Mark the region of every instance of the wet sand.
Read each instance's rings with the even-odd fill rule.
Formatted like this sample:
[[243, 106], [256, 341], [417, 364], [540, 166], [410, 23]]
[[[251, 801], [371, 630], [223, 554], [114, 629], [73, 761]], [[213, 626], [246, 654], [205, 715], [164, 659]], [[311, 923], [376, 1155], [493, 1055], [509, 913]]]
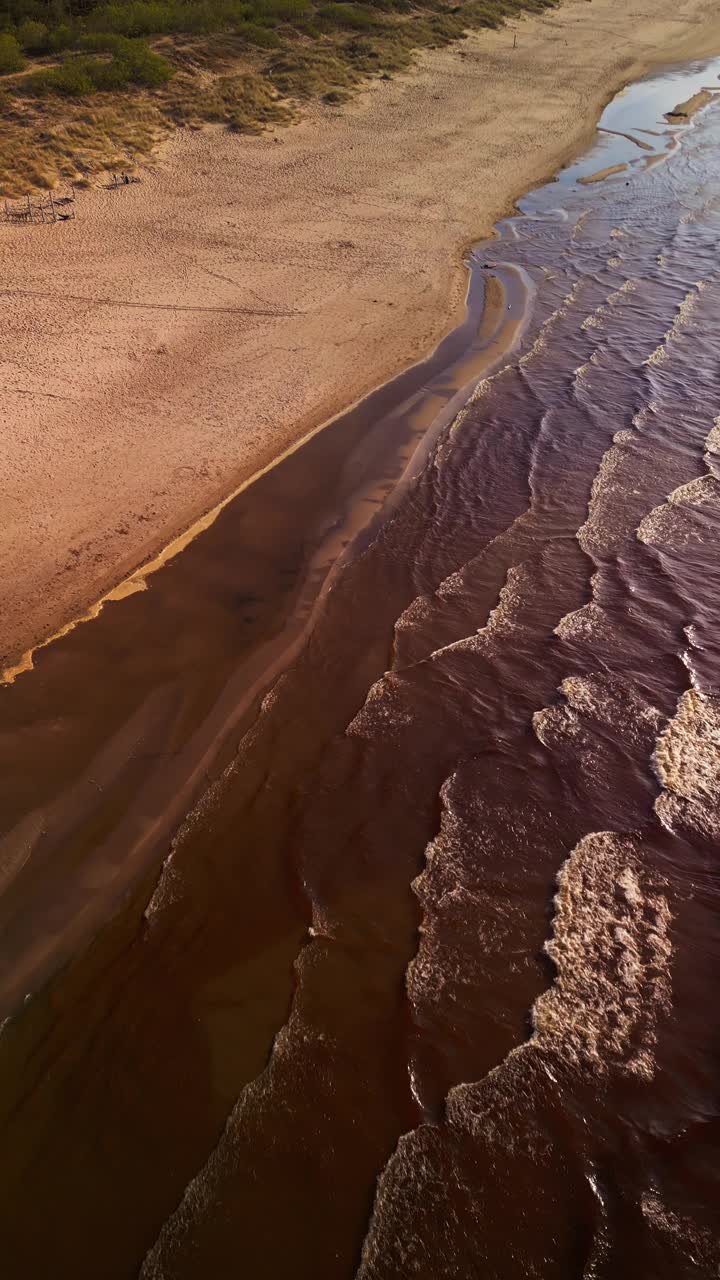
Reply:
[[519, 194], [548, 175], [588, 140], [600, 108], [616, 87], [664, 59], [704, 52], [720, 35], [720, 20], [711, 0], [690, 0], [680, 15], [671, 0], [661, 0], [647, 16], [619, 10], [614, 0], [569, 0], [559, 10], [421, 57], [415, 73], [376, 83], [344, 109], [314, 108], [297, 128], [252, 140], [212, 130], [177, 134], [136, 187], [83, 194], [77, 221], [56, 227], [2, 228], [3, 521], [0, 533], [0, 603], [3, 665], [15, 666], [25, 650], [86, 611], [107, 591], [308, 432], [430, 348], [458, 317], [465, 285], [459, 250], [486, 232]]

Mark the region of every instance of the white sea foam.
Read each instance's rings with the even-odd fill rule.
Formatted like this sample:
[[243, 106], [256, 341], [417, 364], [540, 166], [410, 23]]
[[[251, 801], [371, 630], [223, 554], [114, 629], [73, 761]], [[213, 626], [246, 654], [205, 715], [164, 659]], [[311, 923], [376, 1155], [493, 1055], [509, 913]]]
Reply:
[[[604, 303], [599, 306], [595, 311], [589, 314], [580, 327], [584, 330], [594, 328], [603, 327], [605, 321], [612, 316], [613, 310], [626, 296], [636, 291], [639, 284], [638, 280], [634, 278], [627, 278], [620, 287], [609, 295]], [[620, 259], [611, 259], [608, 265], [620, 266]]]
[[[455, 1219], [455, 1195], [477, 1207], [475, 1229], [481, 1241], [486, 1231], [486, 1194], [470, 1190], [477, 1161], [493, 1170], [493, 1181], [517, 1187], [516, 1162], [545, 1163], [552, 1157], [541, 1118], [549, 1096], [555, 1098], [575, 1080], [625, 1075], [645, 1083], [654, 1077], [658, 1021], [671, 1007], [671, 915], [662, 879], [648, 866], [640, 836], [599, 831], [586, 836], [573, 848], [558, 875], [552, 935], [545, 948], [555, 967], [555, 979], [532, 1007], [532, 1035], [477, 1082], [458, 1085], [447, 1094], [445, 1125], [426, 1125], [402, 1138], [379, 1182], [374, 1212], [364, 1246], [358, 1280], [381, 1280], [393, 1267], [401, 1274], [430, 1273], [442, 1250], [460, 1247], [469, 1218]], [[498, 856], [493, 844], [507, 839], [512, 847], [528, 840], [519, 813], [501, 835], [481, 791], [474, 798], [464, 783], [458, 808], [456, 774], [443, 786], [441, 830], [427, 849], [425, 869], [413, 886], [424, 911], [417, 956], [408, 969], [408, 993], [421, 1019], [432, 1009], [449, 1010], [468, 976], [465, 953], [452, 948], [459, 914], [469, 929], [474, 915], [482, 923], [484, 947], [502, 949], [503, 913], [479, 909], [475, 898], [486, 886], [485, 853]], [[570, 677], [561, 686], [575, 723], [588, 718], [615, 726], [621, 717], [627, 734], [653, 744], [661, 717], [620, 678], [601, 674], [586, 678]], [[593, 1258], [599, 1263], [604, 1255], [602, 1192], [597, 1186], [601, 1212]], [[444, 1225], [442, 1246], [425, 1231], [426, 1214]], [[483, 1254], [472, 1255], [480, 1268]], [[522, 1259], [512, 1262], [520, 1274]], [[491, 899], [502, 896], [491, 886]]]
[[555, 628], [555, 634], [565, 641], [580, 641], [584, 642], [609, 640], [613, 636], [612, 623], [606, 611], [593, 599], [579, 609], [565, 615]]
[[546, 346], [554, 326], [567, 315], [569, 311], [576, 303], [582, 283], [582, 278], [578, 278], [572, 286], [560, 304], [546, 319], [541, 326], [532, 346], [519, 360], [519, 366], [524, 367], [531, 363], [535, 358], [541, 354]]
[[608, 302], [611, 306], [621, 301], [624, 296], [635, 292], [639, 289], [640, 281], [635, 277], [629, 277], [616, 291], [609, 295]]
[[500, 378], [506, 371], [506, 367], [493, 374], [479, 380], [467, 402], [459, 411], [448, 428], [441, 434], [437, 444], [433, 451], [431, 464], [436, 471], [442, 471], [443, 467], [453, 459], [456, 438], [463, 428], [472, 407], [477, 405], [488, 392], [495, 379]]
[[658, 740], [654, 759], [656, 771], [664, 790], [655, 803], [656, 813], [665, 826], [672, 829], [677, 826], [694, 831], [701, 836], [714, 838], [720, 835], [720, 698], [707, 696], [695, 689], [689, 689], [681, 696], [677, 711]]
[[715, 468], [720, 468], [720, 415], [715, 420], [713, 426], [706, 439], [705, 444], [704, 459], [709, 471], [720, 479]]
[[498, 640], [510, 638], [524, 627], [520, 615], [522, 607], [528, 600], [532, 600], [537, 589], [537, 560], [510, 567], [496, 604], [488, 616], [487, 622], [474, 633], [434, 650], [430, 656], [435, 661], [449, 652], [467, 650], [491, 652], [494, 645]]
[[559, 874], [553, 937], [545, 946], [558, 971], [554, 985], [537, 1000], [534, 1010], [535, 1031], [545, 1048], [552, 1046], [564, 1063], [574, 1059], [576, 1065], [602, 1074], [614, 1069], [652, 1078], [657, 1015], [670, 1006], [670, 913], [667, 901], [637, 860], [635, 842], [629, 837], [605, 832], [586, 836], [575, 848]]
[[146, 922], [151, 923], [159, 913], [166, 909], [181, 897], [181, 879], [174, 864], [174, 851], [172, 850], [163, 862], [157, 883], [144, 912]]
[[[626, 529], [626, 521], [618, 520], [618, 515], [624, 510], [625, 485], [623, 474], [626, 453], [635, 440], [632, 430], [621, 430], [614, 435], [611, 447], [604, 453], [593, 481], [587, 517], [583, 525], [578, 529], [577, 538], [582, 549], [589, 555], [604, 555], [615, 549], [619, 541], [632, 530]], [[612, 511], [616, 497], [620, 499], [620, 513]]]
[[[496, 604], [484, 625], [475, 632], [432, 650], [421, 661], [436, 663], [448, 655], [465, 651], [482, 652], [490, 656], [496, 651], [496, 645], [517, 636], [524, 626], [521, 615], [523, 606], [533, 601], [538, 588], [538, 558], [510, 567]], [[351, 736], [370, 739], [380, 734], [386, 738], [412, 723], [412, 702], [407, 696], [403, 673], [404, 667], [387, 672], [371, 686], [364, 703], [345, 731]], [[433, 597], [416, 597], [397, 625], [402, 629], [411, 629], [429, 621], [434, 609], [455, 600], [461, 603], [472, 584], [467, 580], [472, 568], [472, 562], [444, 579]]]
[[641, 436], [652, 435], [654, 419], [658, 411], [657, 407], [652, 401], [634, 414], [630, 428], [616, 432], [611, 445], [603, 455], [592, 485], [587, 517], [577, 534], [578, 541], [585, 552], [591, 556], [608, 555], [617, 550], [621, 541], [635, 532], [634, 504], [627, 502], [630, 494], [636, 494], [638, 489], [638, 463], [633, 453]]
[[575, 221], [572, 232], [572, 239], [575, 239], [577, 235], [584, 227], [590, 215], [591, 211], [589, 208], [582, 211]]
[[684, 1272], [688, 1262], [704, 1276], [720, 1275], [720, 1239], [708, 1229], [701, 1226], [688, 1216], [673, 1212], [655, 1191], [651, 1190], [642, 1195], [640, 1203], [641, 1212], [651, 1230], [660, 1238], [665, 1255], [670, 1263], [674, 1260], [677, 1266], [677, 1274]]
[[671, 326], [666, 332], [663, 340], [653, 352], [644, 361], [644, 365], [654, 365], [661, 364], [667, 359], [668, 351], [668, 345], [690, 324], [698, 301], [702, 293], [707, 286], [705, 281], [701, 280], [695, 283], [679, 304]]
[[720, 417], [716, 417], [706, 437], [704, 445], [704, 459], [709, 471], [678, 487], [671, 492], [665, 502], [654, 508], [639, 525], [637, 534], [638, 540], [651, 545], [666, 545], [677, 548], [702, 539], [702, 531], [692, 517], [692, 508], [700, 508], [720, 516], [720, 478], [715, 473], [716, 460], [720, 452]]
[[702, 540], [703, 536], [702, 529], [693, 518], [692, 508], [704, 508], [720, 515], [720, 480], [708, 473], [682, 485], [671, 492], [666, 501], [653, 509], [641, 522], [637, 531], [637, 539], [646, 544], [658, 546], [666, 545], [678, 549], [690, 542]]
[[599, 353], [597, 349], [591, 355], [588, 360], [575, 370], [573, 378], [573, 387], [576, 391], [583, 388], [587, 385], [590, 374], [593, 368], [598, 366], [599, 362]]
[[610, 729], [612, 742], [650, 754], [662, 719], [660, 712], [645, 700], [629, 681], [619, 675], [598, 672], [582, 676], [565, 678], [560, 687], [564, 701], [536, 712], [533, 717], [533, 728], [540, 742], [551, 750], [566, 745], [570, 747], [579, 766], [591, 774], [598, 768], [601, 745], [597, 738], [596, 725]]
[[366, 696], [364, 704], [347, 727], [346, 732], [348, 736], [366, 739], [371, 739], [380, 736], [386, 738], [393, 737], [404, 727], [412, 723], [413, 718], [411, 705], [406, 696], [404, 684], [401, 676], [392, 672], [388, 672], [372, 685]]
[[429, 623], [438, 607], [451, 604], [454, 599], [463, 597], [465, 588], [466, 576], [469, 566], [464, 565], [443, 579], [432, 595], [422, 595], [414, 598], [395, 622], [396, 644], [405, 632], [418, 631]]
[[604, 1266], [608, 1258], [610, 1243], [610, 1234], [608, 1228], [608, 1217], [606, 1200], [599, 1177], [595, 1171], [591, 1170], [585, 1175], [596, 1202], [598, 1219], [594, 1229], [592, 1247], [583, 1268], [583, 1280], [599, 1280], [604, 1273]]
[[[599, 1079], [618, 1073], [646, 1082], [652, 1078], [658, 1018], [670, 1006], [671, 916], [662, 888], [644, 866], [638, 840], [614, 833], [597, 832], [584, 838], [571, 852], [558, 877], [553, 935], [545, 947], [557, 970], [553, 985], [534, 1003], [532, 1036], [478, 1082], [455, 1086], [448, 1094], [444, 1126], [426, 1125], [403, 1137], [379, 1181], [373, 1216], [364, 1244], [358, 1280], [380, 1280], [389, 1273], [440, 1273], [440, 1256], [461, 1247], [470, 1223], [479, 1240], [488, 1225], [483, 1220], [484, 1202], [464, 1184], [463, 1159], [482, 1160], [493, 1172], [492, 1183], [505, 1179], [515, 1188], [515, 1161], [546, 1165], [550, 1155], [547, 1138], [534, 1113], [545, 1105], [545, 1092], [555, 1095], [574, 1078]], [[453, 835], [434, 847], [433, 857], [447, 856]], [[426, 1231], [428, 1215], [441, 1226], [442, 1240]], [[457, 1218], [456, 1197], [461, 1194], [465, 1216]], [[421, 936], [420, 953], [433, 939], [431, 934]], [[521, 1259], [512, 1260], [518, 1274], [524, 1273]], [[474, 1263], [481, 1268], [483, 1254], [479, 1248]], [[473, 1155], [462, 1144], [471, 1138]]]
[[624, 734], [638, 740], [646, 740], [648, 732], [656, 733], [660, 726], [661, 718], [659, 711], [641, 696], [630, 681], [617, 674], [603, 672], [569, 677], [562, 681], [560, 688], [568, 703], [576, 712], [592, 716], [595, 720], [614, 728], [622, 721], [628, 721]]

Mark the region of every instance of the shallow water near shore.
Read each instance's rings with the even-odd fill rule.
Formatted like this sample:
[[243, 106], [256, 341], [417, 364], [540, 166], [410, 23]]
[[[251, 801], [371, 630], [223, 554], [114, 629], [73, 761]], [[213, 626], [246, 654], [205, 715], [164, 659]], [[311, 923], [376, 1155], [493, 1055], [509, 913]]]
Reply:
[[0, 796], [5, 831], [0, 840], [0, 1016], [8, 1012], [86, 939], [157, 856], [241, 734], [241, 727], [257, 710], [258, 697], [306, 639], [314, 610], [350, 545], [371, 534], [426, 460], [428, 449], [482, 374], [492, 370], [515, 346], [527, 320], [533, 287], [520, 267], [503, 264], [487, 278], [472, 259], [465, 319], [426, 361], [409, 369], [322, 430], [237, 496], [185, 548], [154, 571], [140, 570], [94, 618], [92, 613], [8, 671], [3, 685]]
[[[687, 125], [669, 127], [662, 115], [719, 76], [718, 61], [635, 85], [607, 109], [596, 149], [532, 196], [477, 254], [466, 324], [423, 374], [325, 431], [246, 493], [148, 586], [48, 648], [3, 694], [4, 809], [12, 815], [2, 857], [3, 989], [8, 1010], [84, 938], [141, 874], [148, 878], [113, 925], [5, 1026], [0, 1041], [4, 1251], [13, 1275], [252, 1277], [717, 1276], [720, 1259], [715, 1214], [719, 1187], [718, 1038], [712, 986], [719, 947], [717, 861], [720, 814], [717, 520], [720, 515], [720, 110], [713, 104]], [[159, 878], [150, 854], [187, 813]], [[586, 188], [578, 180], [618, 163], [628, 171]], [[495, 305], [480, 325], [483, 280], [490, 277]], [[394, 496], [372, 523], [361, 514]]]

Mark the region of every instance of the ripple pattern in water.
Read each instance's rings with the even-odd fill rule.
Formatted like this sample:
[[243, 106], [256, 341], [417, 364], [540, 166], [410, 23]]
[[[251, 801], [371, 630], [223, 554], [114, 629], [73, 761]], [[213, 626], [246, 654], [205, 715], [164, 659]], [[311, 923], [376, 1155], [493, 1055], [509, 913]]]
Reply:
[[[717, 941], [712, 876], [720, 816], [717, 635], [719, 490], [712, 469], [720, 403], [719, 120], [709, 114], [663, 162], [591, 197], [570, 192], [561, 220], [544, 190], [526, 202], [526, 217], [510, 224], [512, 252], [538, 283], [537, 320], [518, 359], [484, 382], [439, 445], [419, 484], [368, 555], [386, 586], [401, 563], [412, 595], [396, 620], [391, 668], [371, 688], [344, 733], [350, 766], [334, 779], [333, 794], [309, 800], [333, 832], [337, 806], [362, 804], [365, 819], [332, 846], [339, 865], [352, 849], [377, 889], [380, 853], [397, 862], [418, 844], [417, 814], [439, 797], [438, 826], [411, 886], [419, 911], [419, 939], [405, 973], [407, 1071], [420, 1122], [402, 1137], [380, 1177], [358, 1274], [364, 1280], [401, 1277], [714, 1275], [720, 1255], [711, 1209], [719, 1186], [714, 1034], [697, 1034]], [[230, 1241], [260, 1178], [272, 1196], [277, 1170], [266, 1150], [283, 1111], [291, 1128], [288, 1188], [297, 1187], [311, 1146], [343, 1178], [349, 1150], [336, 1150], [338, 1097], [377, 1050], [370, 1024], [350, 1062], [340, 1026], [313, 1003], [336, 948], [394, 946], [386, 921], [356, 920], [375, 903], [327, 893], [328, 869], [311, 852], [303, 875], [313, 906], [312, 939], [300, 957], [294, 1007], [263, 1076], [244, 1093], [219, 1144], [145, 1262], [145, 1277], [197, 1275]], [[342, 991], [348, 1020], [363, 1001], [358, 973]], [[384, 1104], [369, 1095], [355, 1117], [361, 1128]], [[278, 1255], [268, 1239], [264, 1275], [280, 1274]], [[491, 264], [508, 253], [508, 235], [484, 252]], [[336, 1273], [321, 1246], [321, 1274]], [[700, 1114], [710, 1127], [693, 1141]]]

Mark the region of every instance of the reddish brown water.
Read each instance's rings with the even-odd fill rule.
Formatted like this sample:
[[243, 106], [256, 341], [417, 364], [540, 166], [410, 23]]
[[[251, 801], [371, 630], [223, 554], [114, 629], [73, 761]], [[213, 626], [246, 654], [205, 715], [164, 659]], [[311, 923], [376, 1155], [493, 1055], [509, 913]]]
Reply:
[[[431, 445], [426, 464], [364, 535], [321, 591], [322, 568], [360, 527], [359, 502], [392, 487], [431, 414], [419, 415], [366, 452], [367, 418], [295, 455], [300, 472], [276, 472], [178, 559], [140, 596], [121, 602], [50, 649], [8, 691], [5, 743], [23, 757], [6, 785], [15, 836], [6, 846], [3, 949], [6, 1002], [83, 934], [133, 877], [149, 876], [111, 926], [6, 1024], [0, 1039], [3, 1251], [10, 1276], [257, 1278], [642, 1277], [717, 1276], [720, 1263], [716, 1207], [720, 1190], [719, 1043], [713, 981], [719, 945], [720, 722], [717, 531], [720, 514], [720, 109], [667, 136], [660, 115], [719, 74], [715, 65], [638, 87], [607, 110], [608, 129], [646, 129], [661, 160], [611, 133], [595, 154], [531, 197], [480, 259], [519, 283], [509, 306], [533, 311], [518, 348]], [[150, 853], [171, 813], [189, 812], [158, 882]], [[294, 657], [252, 719], [252, 697], [271, 661]], [[587, 189], [576, 178], [628, 160], [627, 176]], [[224, 776], [203, 789], [202, 771], [226, 760]], [[86, 815], [89, 786], [100, 796], [94, 823]]]

